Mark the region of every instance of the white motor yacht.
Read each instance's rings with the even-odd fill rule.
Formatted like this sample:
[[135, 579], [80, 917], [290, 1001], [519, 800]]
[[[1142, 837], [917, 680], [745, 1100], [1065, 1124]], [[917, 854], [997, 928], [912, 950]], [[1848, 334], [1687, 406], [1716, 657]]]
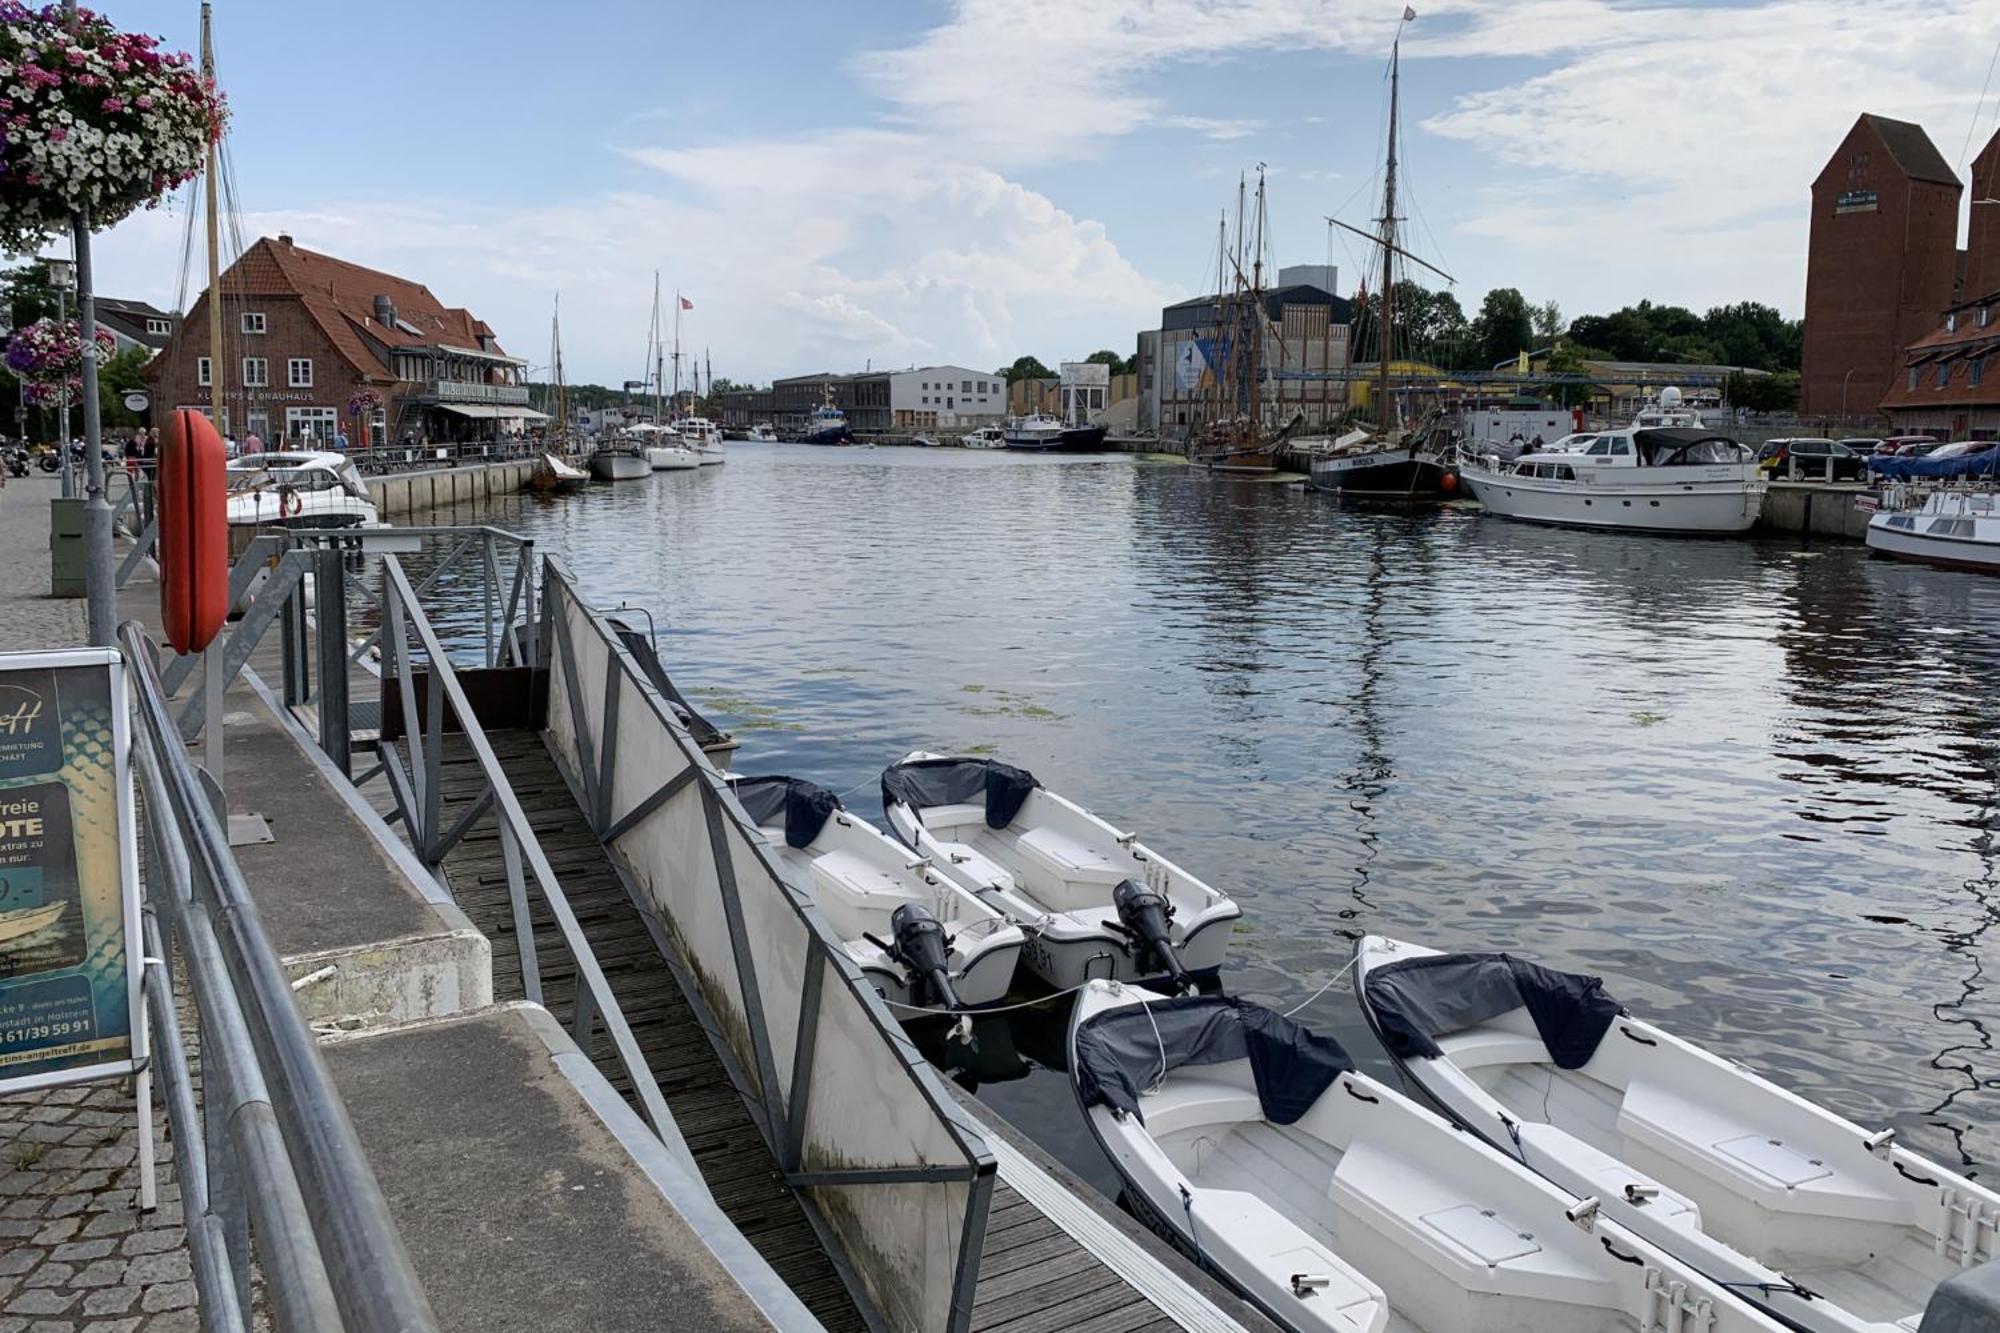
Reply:
[[227, 523], [239, 527], [272, 526], [319, 529], [380, 525], [379, 515], [358, 469], [347, 454], [331, 451], [269, 452], [247, 455], [227, 464]]
[[1026, 930], [1025, 962], [1057, 989], [1075, 987], [1094, 977], [1124, 980], [1169, 980], [1182, 987], [1219, 969], [1241, 910], [1228, 897], [1081, 807], [1041, 787], [1032, 774], [994, 760], [914, 753], [882, 774], [883, 802], [893, 832], [943, 874]]
[[1543, 450], [1522, 454], [1508, 464], [1491, 455], [1462, 464], [1461, 480], [1486, 509], [1501, 516], [1561, 526], [1671, 533], [1734, 533], [1749, 530], [1758, 520], [1767, 486], [1753, 450], [1700, 424], [1697, 414], [1680, 410], [1677, 391], [1663, 390], [1661, 407], [1642, 413], [1630, 427], [1567, 436]]
[[674, 427], [641, 421], [628, 428], [629, 432], [638, 439], [644, 450], [651, 471], [691, 470], [700, 466], [701, 458], [694, 450], [688, 447]]
[[768, 443], [777, 442], [778, 437], [774, 428], [769, 423], [761, 423], [750, 428], [746, 437], [750, 442]]
[[1000, 426], [990, 424], [963, 435], [960, 442], [962, 447], [970, 449], [999, 449], [1005, 447], [1004, 432]]
[[706, 418], [690, 416], [677, 419], [672, 425], [683, 446], [695, 454], [699, 465], [704, 466], [720, 464], [726, 461], [722, 433], [716, 425]]
[[895, 1004], [957, 1010], [999, 1003], [1009, 991], [1024, 935], [998, 912], [862, 819], [844, 809], [835, 793], [808, 781], [780, 776], [741, 778], [731, 785], [737, 799], [770, 842], [773, 855], [790, 884], [816, 903], [856, 964], [885, 999]]

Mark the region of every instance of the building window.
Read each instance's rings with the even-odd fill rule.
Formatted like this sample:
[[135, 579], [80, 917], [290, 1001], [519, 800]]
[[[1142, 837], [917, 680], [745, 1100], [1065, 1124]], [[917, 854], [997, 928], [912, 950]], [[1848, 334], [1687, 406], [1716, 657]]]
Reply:
[[262, 409], [246, 412], [246, 425], [248, 434], [257, 436], [261, 443], [270, 439], [270, 428], [268, 412]]
[[1982, 382], [1985, 357], [1981, 356], [1972, 360], [1969, 369], [1969, 384], [1976, 387]]
[[288, 438], [302, 443], [331, 445], [337, 429], [337, 415], [334, 409], [313, 407], [299, 408], [287, 408], [286, 431]]
[[1977, 326], [1982, 328], [1987, 327], [1990, 321], [1991, 308], [1986, 306], [1981, 306], [1978, 310], [1976, 320]]
[[242, 314], [241, 323], [242, 332], [246, 334], [264, 334], [266, 330], [266, 314], [259, 312], [246, 312]]
[[972, 393], [972, 383], [969, 381], [962, 381], [960, 387], [960, 393]]
[[288, 362], [288, 386], [294, 388], [313, 388], [313, 364], [310, 358], [291, 358]]
[[1935, 387], [1942, 389], [1947, 386], [1950, 376], [1950, 366], [1948, 362], [1941, 362], [1937, 368], [1935, 379]]
[[245, 388], [268, 387], [268, 364], [266, 358], [256, 357], [245, 357], [242, 362], [242, 383]]
[[201, 387], [210, 387], [213, 382], [212, 364], [209, 357], [200, 357], [197, 361], [197, 384]]
[[1835, 210], [1837, 215], [1866, 211], [1877, 211], [1877, 191], [1856, 189], [1847, 191], [1837, 197]]
[[172, 330], [171, 322], [165, 319], [148, 318], [146, 324], [148, 335], [170, 335]]
[[1945, 321], [1945, 332], [1952, 332], [1956, 330], [1957, 326], [1957, 311], [1954, 310], [1947, 313]]

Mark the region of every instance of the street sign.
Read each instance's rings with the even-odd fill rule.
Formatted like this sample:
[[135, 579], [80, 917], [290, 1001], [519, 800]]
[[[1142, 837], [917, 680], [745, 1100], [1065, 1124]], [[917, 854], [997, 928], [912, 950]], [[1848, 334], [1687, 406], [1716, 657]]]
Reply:
[[126, 393], [123, 398], [123, 405], [130, 411], [137, 413], [144, 412], [148, 408], [150, 401], [149, 395], [143, 391], [134, 390]]
[[0, 1093], [120, 1076], [142, 1069], [145, 1059], [135, 815], [129, 764], [130, 740], [123, 661], [112, 649], [81, 649], [34, 653], [0, 653]]

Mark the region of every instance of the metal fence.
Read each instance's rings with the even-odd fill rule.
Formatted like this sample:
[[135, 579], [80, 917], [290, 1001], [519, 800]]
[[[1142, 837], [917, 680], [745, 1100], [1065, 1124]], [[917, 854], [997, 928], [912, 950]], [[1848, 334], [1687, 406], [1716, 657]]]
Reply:
[[[158, 650], [135, 621], [120, 629], [137, 715], [133, 745], [144, 826], [146, 985], [160, 1078], [174, 1139], [202, 1326], [211, 1333], [238, 1333], [253, 1326], [252, 1270], [262, 1274], [261, 1299], [276, 1327], [291, 1333], [422, 1333], [438, 1326], [388, 1209], [232, 854], [223, 819], [187, 754], [156, 661]], [[199, 1085], [189, 1071], [177, 1003], [184, 995], [198, 1026]]]
[[649, 899], [694, 990], [688, 997], [726, 1048], [722, 1053], [767, 1145], [821, 1228], [834, 1237], [884, 1323], [895, 1329], [957, 1333], [969, 1327], [995, 1165], [978, 1127], [945, 1091], [811, 901], [780, 876], [765, 841], [673, 710], [556, 560], [545, 556], [542, 645], [550, 664], [547, 738], [593, 829], [636, 891]]

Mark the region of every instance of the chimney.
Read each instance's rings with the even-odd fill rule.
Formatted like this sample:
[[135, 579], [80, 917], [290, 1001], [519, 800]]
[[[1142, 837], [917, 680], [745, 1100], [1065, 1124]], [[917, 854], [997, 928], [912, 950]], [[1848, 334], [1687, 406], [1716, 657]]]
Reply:
[[385, 294], [375, 296], [373, 301], [374, 315], [377, 322], [385, 327], [394, 328], [397, 317], [392, 298]]
[[279, 243], [289, 249], [294, 246], [294, 238], [288, 233], [280, 233], [277, 239]]

